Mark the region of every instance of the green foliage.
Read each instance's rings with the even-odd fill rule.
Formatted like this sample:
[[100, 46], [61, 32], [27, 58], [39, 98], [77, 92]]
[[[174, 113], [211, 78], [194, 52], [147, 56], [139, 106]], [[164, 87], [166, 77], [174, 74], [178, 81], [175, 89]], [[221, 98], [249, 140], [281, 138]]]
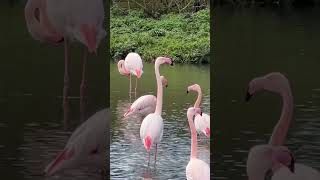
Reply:
[[113, 60], [123, 59], [128, 53], [133, 51], [139, 53], [145, 61], [152, 62], [157, 56], [168, 56], [174, 59], [175, 62], [184, 63], [209, 63], [210, 43], [210, 32], [209, 21], [210, 17], [208, 8], [195, 13], [181, 14], [175, 14], [171, 13], [162, 16], [158, 19], [149, 18], [145, 16], [143, 12], [137, 11], [129, 11], [123, 12], [117, 7], [113, 7], [111, 11], [111, 53]]

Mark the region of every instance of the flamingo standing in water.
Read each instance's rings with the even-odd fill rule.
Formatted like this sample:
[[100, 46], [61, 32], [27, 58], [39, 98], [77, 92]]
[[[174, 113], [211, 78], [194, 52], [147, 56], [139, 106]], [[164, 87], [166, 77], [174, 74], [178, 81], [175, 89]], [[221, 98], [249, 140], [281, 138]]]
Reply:
[[[141, 115], [139, 116], [144, 117], [151, 113], [155, 112], [156, 104], [156, 97], [153, 95], [145, 95], [140, 97], [132, 103], [132, 104], [124, 115], [124, 117], [132, 116], [137, 115]], [[168, 86], [168, 82], [166, 78], [164, 76], [160, 76], [162, 84], [162, 86], [166, 87]]]
[[260, 91], [265, 90], [273, 92], [281, 95], [283, 102], [281, 117], [274, 129], [268, 144], [254, 146], [249, 153], [247, 163], [247, 173], [250, 180], [263, 180], [272, 177], [273, 180], [279, 179], [283, 180], [296, 179], [294, 178], [313, 180], [320, 179], [320, 175], [319, 172], [312, 168], [299, 163], [295, 163], [295, 160], [292, 154], [287, 148], [283, 146], [285, 143], [288, 130], [291, 123], [293, 110], [293, 97], [292, 97], [290, 85], [287, 78], [280, 73], [274, 72], [261, 77], [258, 77], [250, 81], [247, 92], [246, 101], [249, 101], [254, 94]]
[[[209, 138], [210, 136], [210, 117], [208, 114], [202, 113], [202, 116], [199, 115], [199, 114], [195, 116], [195, 121], [194, 119], [195, 126], [197, 130], [199, 133], [201, 132]], [[198, 93], [197, 99], [194, 105], [195, 108], [200, 108], [202, 97], [202, 93], [201, 88], [198, 84], [194, 84], [190, 86], [189, 85], [187, 89], [187, 93], [191, 92], [189, 91], [194, 91]]]
[[126, 56], [125, 60], [120, 60], [117, 65], [118, 66], [118, 70], [121, 75], [129, 76], [130, 81], [130, 85], [129, 94], [131, 98], [131, 75], [135, 75], [137, 77], [136, 80], [135, 93], [136, 95], [137, 83], [137, 79], [140, 78], [143, 72], [143, 65], [142, 60], [139, 54], [131, 52]]
[[208, 164], [201, 160], [197, 158], [197, 134], [195, 126], [193, 122], [193, 119], [195, 115], [202, 115], [201, 110], [200, 108], [190, 107], [187, 111], [187, 117], [191, 132], [191, 151], [190, 160], [187, 166], [186, 167], [186, 174], [187, 180], [209, 180], [210, 178], [210, 169]]
[[161, 64], [169, 64], [173, 65], [173, 61], [169, 58], [163, 57], [158, 57], [155, 62], [155, 72], [157, 84], [157, 88], [156, 107], [154, 113], [149, 114], [144, 118], [140, 128], [140, 137], [144, 145], [144, 146], [148, 153], [148, 164], [149, 166], [150, 158], [150, 151], [153, 144], [155, 144], [155, 164], [156, 162], [157, 146], [160, 142], [162, 138], [163, 134], [163, 118], [161, 117], [163, 100], [163, 89], [159, 71], [159, 68]]
[[85, 116], [86, 95], [87, 85], [86, 68], [88, 52], [91, 53], [96, 53], [101, 40], [105, 37], [106, 33], [103, 27], [104, 16], [103, 1], [101, 0], [28, 0], [25, 7], [25, 18], [28, 30], [34, 39], [53, 44], [61, 44], [64, 40], [65, 60], [64, 85], [63, 92], [63, 99], [64, 119], [67, 120], [68, 112], [68, 103], [69, 105], [68, 97], [70, 82], [69, 74], [70, 56], [70, 42], [75, 39], [85, 46], [83, 58], [82, 77], [80, 88], [80, 105], [81, 119], [84, 120]]
[[108, 118], [110, 114], [109, 109], [103, 109], [93, 115], [87, 120], [80, 125], [72, 134], [67, 143], [65, 147], [47, 167], [46, 166], [45, 172], [47, 176], [51, 176], [59, 173], [69, 169], [74, 169], [82, 166], [95, 167], [105, 170], [104, 169], [106, 166], [107, 139], [108, 136], [106, 127], [107, 129]]

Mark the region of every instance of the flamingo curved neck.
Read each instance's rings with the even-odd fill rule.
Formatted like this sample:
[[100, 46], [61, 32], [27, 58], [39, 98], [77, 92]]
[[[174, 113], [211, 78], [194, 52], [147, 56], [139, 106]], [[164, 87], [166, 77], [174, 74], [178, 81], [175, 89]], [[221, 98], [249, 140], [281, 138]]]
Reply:
[[284, 144], [286, 139], [287, 134], [289, 129], [292, 118], [293, 110], [293, 99], [290, 88], [288, 91], [282, 93], [282, 99], [283, 103], [282, 108], [282, 112], [279, 120], [274, 129], [271, 137], [269, 143], [270, 145], [279, 146]]
[[157, 95], [155, 114], [161, 115], [162, 109], [163, 91], [162, 82], [161, 80], [159, 71], [160, 63], [159, 64], [156, 60], [155, 67], [155, 72], [157, 84]]
[[202, 97], [202, 93], [201, 88], [197, 88], [197, 90], [196, 90], [198, 94], [196, 101], [194, 105], [195, 108], [199, 108], [201, 104]]
[[[47, 7], [46, 0], [29, 0], [26, 5], [25, 10], [25, 18], [28, 29], [31, 35], [36, 39], [43, 41], [50, 41], [52, 36], [52, 35], [56, 33], [49, 20], [47, 12]], [[39, 15], [39, 19], [36, 18], [35, 14], [38, 9]]]
[[188, 115], [188, 120], [190, 128], [191, 134], [191, 153], [190, 158], [197, 158], [197, 135], [195, 126], [193, 122], [193, 117], [192, 115]]

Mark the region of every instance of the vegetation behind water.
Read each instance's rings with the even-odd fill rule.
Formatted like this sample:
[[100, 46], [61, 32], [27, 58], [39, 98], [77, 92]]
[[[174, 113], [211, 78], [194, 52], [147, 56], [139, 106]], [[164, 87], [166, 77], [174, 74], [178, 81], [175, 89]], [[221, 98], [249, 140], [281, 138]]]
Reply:
[[112, 59], [116, 61], [124, 58], [130, 52], [136, 52], [140, 54], [144, 61], [150, 62], [159, 56], [168, 56], [174, 59], [175, 62], [184, 63], [208, 63], [210, 55], [210, 18], [209, 9], [204, 9], [196, 12], [182, 13], [170, 13], [161, 15], [159, 18], [148, 17], [144, 12], [137, 10], [122, 9], [116, 5], [114, 5], [111, 10], [111, 43], [110, 48]]

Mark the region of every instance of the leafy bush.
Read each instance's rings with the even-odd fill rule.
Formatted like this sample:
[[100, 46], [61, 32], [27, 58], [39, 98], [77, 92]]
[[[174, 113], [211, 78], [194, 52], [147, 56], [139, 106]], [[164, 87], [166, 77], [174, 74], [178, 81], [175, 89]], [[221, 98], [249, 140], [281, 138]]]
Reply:
[[168, 56], [174, 59], [175, 62], [184, 63], [209, 63], [210, 41], [210, 32], [209, 21], [210, 17], [208, 9], [201, 10], [195, 13], [181, 14], [173, 14], [173, 13], [162, 15], [159, 19], [147, 18], [142, 11], [130, 11], [123, 12], [117, 8], [111, 8], [111, 54], [114, 60], [124, 59], [129, 52], [136, 52], [140, 54], [144, 61], [152, 62], [157, 56]]

